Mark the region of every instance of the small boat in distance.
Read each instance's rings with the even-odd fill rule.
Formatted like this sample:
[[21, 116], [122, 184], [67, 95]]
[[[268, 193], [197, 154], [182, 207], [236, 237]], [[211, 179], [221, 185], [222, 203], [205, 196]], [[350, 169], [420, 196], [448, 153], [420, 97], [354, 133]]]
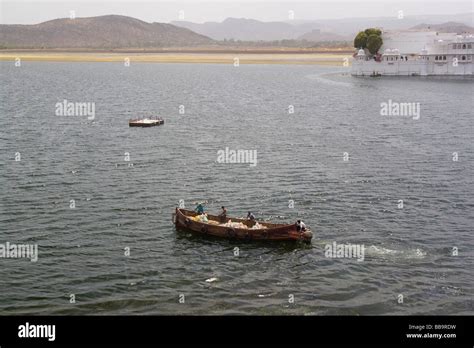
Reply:
[[222, 221], [221, 217], [207, 214], [207, 222], [203, 222], [198, 219], [199, 214], [193, 211], [187, 210], [180, 208], [176, 208], [173, 218], [173, 222], [177, 228], [181, 228], [205, 235], [231, 239], [248, 240], [275, 241], [297, 241], [310, 242], [312, 238], [312, 232], [308, 229], [302, 232], [298, 231], [295, 223], [291, 224], [278, 224], [226, 217], [226, 221]]
[[130, 119], [129, 122], [129, 126], [132, 127], [149, 127], [156, 126], [164, 124], [164, 120], [162, 118], [154, 117], [146, 117], [148, 118], [138, 119]]

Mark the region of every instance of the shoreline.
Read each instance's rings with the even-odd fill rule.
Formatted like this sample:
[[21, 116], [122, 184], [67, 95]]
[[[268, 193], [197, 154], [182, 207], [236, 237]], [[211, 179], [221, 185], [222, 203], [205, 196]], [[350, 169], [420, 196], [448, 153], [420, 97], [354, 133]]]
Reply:
[[94, 48], [1, 48], [0, 53], [5, 52], [21, 52], [61, 53], [141, 53], [145, 54], [150, 53], [233, 53], [242, 53], [257, 54], [261, 53], [276, 54], [283, 54], [287, 53], [302, 54], [320, 53], [337, 54], [354, 54], [354, 49], [349, 47], [341, 48], [320, 47], [316, 48], [292, 47], [251, 47], [247, 46], [237, 47], [215, 47], [203, 46], [201, 47], [186, 47], [178, 48], [174, 47], [154, 48], [145, 49], [143, 48], [112, 48], [108, 49]]
[[128, 61], [130, 64], [137, 63], [187, 63], [222, 64], [234, 65], [237, 59], [239, 64], [280, 64], [344, 66], [344, 62], [349, 62], [352, 55], [345, 51], [337, 52], [324, 52], [306, 51], [302, 52], [272, 51], [259, 51], [258, 53], [245, 51], [226, 52], [192, 51], [134, 52], [106, 52], [102, 51], [98, 52], [82, 51], [75, 52], [69, 51], [60, 51], [8, 50], [0, 50], [0, 61], [8, 61], [15, 62], [18, 58], [25, 61], [68, 62], [119, 62], [124, 63]]

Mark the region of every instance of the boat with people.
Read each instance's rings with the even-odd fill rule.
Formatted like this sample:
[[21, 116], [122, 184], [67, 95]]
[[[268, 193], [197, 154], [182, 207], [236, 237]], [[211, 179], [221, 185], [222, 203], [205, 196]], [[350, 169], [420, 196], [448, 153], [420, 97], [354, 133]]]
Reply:
[[129, 127], [149, 127], [156, 126], [164, 124], [164, 120], [162, 118], [154, 117], [150, 117], [152, 118], [134, 119], [130, 119], [129, 122]]
[[277, 241], [297, 241], [310, 242], [313, 235], [311, 231], [300, 221], [290, 224], [281, 224], [266, 222], [259, 222], [253, 219], [230, 218], [225, 215], [213, 215], [202, 212], [199, 212], [177, 207], [173, 216], [173, 222], [177, 228], [181, 228], [204, 235], [231, 239], [244, 240]]

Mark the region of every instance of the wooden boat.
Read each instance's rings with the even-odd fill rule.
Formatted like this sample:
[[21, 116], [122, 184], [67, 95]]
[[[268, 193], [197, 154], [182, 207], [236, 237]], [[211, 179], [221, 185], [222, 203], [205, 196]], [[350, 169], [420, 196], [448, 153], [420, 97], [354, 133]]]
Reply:
[[129, 120], [129, 126], [132, 127], [149, 127], [156, 126], [164, 124], [164, 120], [160, 118], [153, 117], [153, 118], [133, 119]]
[[[280, 241], [299, 241], [310, 242], [312, 238], [312, 232], [308, 229], [303, 232], [297, 231], [296, 224], [279, 224], [263, 222], [258, 223], [266, 228], [252, 229], [256, 221], [226, 217], [225, 221], [222, 221], [221, 217], [208, 214], [207, 216], [209, 221], [206, 223], [193, 219], [198, 215], [196, 212], [179, 208], [176, 208], [173, 218], [173, 222], [177, 228], [181, 228], [205, 235], [232, 239], [247, 240]], [[223, 226], [229, 219], [233, 222], [242, 223], [249, 228], [238, 228], [227, 226]]]

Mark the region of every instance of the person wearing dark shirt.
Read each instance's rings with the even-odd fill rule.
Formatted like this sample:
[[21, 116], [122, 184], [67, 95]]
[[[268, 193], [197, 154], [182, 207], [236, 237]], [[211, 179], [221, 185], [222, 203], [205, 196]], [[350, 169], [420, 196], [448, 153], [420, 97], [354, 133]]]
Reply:
[[219, 215], [219, 216], [221, 220], [221, 221], [225, 221], [227, 216], [227, 209], [223, 206], [221, 207], [222, 211]]
[[203, 214], [204, 212], [204, 207], [202, 203], [201, 202], [196, 206], [195, 211], [199, 214]]

